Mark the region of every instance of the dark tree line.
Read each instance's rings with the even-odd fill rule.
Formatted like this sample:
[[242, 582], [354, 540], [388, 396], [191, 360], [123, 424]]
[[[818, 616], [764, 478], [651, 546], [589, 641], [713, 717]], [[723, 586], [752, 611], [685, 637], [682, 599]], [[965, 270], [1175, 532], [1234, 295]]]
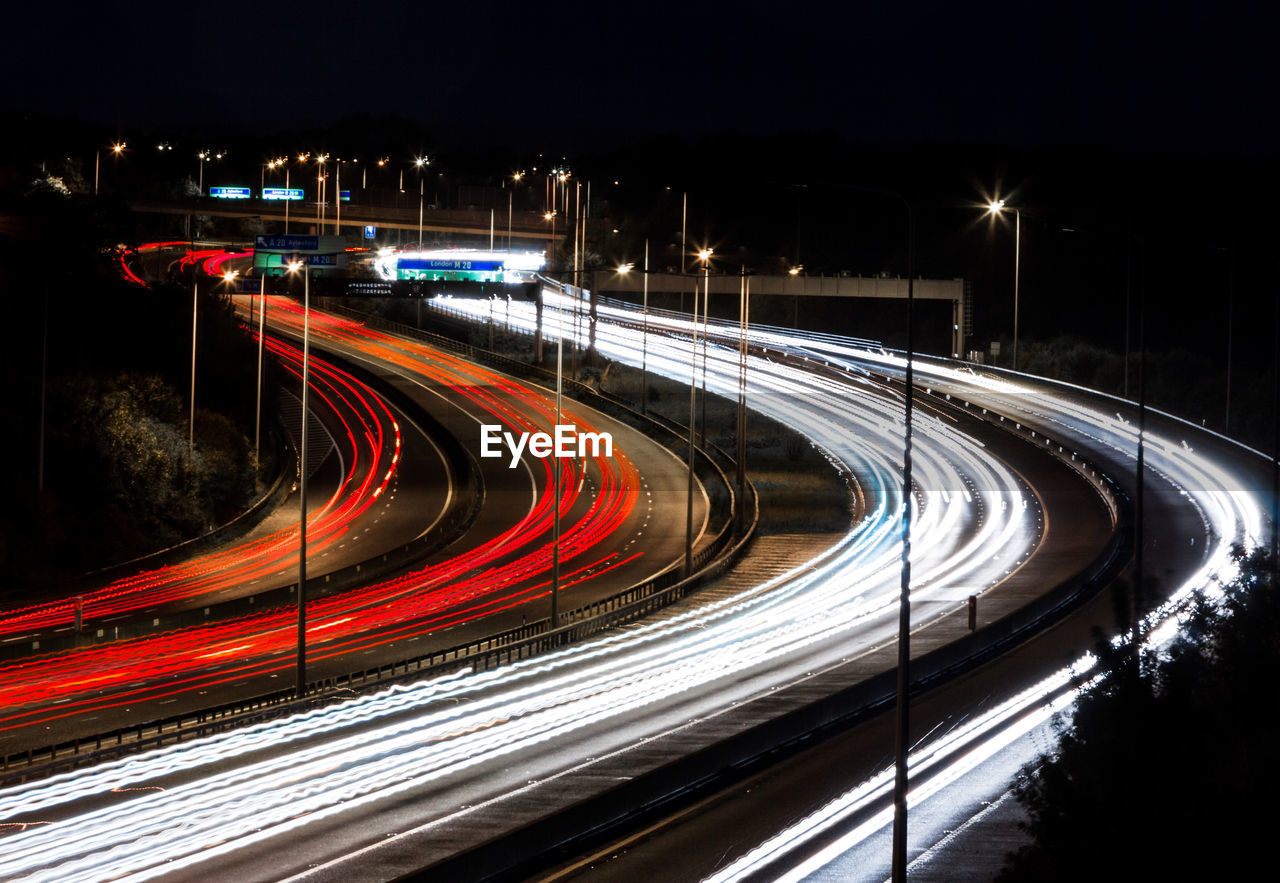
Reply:
[[[0, 241], [0, 285], [6, 296], [6, 343], [0, 350], [7, 394], [0, 398], [0, 500], [0, 601], [18, 604], [46, 588], [63, 588], [78, 574], [142, 555], [198, 534], [234, 516], [254, 495], [257, 475], [252, 457], [257, 350], [210, 283], [200, 302], [194, 451], [187, 450], [192, 299], [186, 279], [141, 289], [119, 274], [116, 246], [137, 243], [137, 224], [122, 203], [61, 192], [38, 168], [29, 170], [14, 186], [0, 188], [0, 210], [6, 222]], [[46, 375], [41, 445], [41, 367]]]
[[1180, 636], [1163, 653], [1137, 652], [1130, 646], [1099, 645], [1104, 679], [1080, 697], [1070, 718], [1061, 723], [1057, 749], [1025, 768], [1015, 793], [1030, 816], [1025, 826], [1034, 841], [1011, 856], [1001, 879], [1018, 881], [1255, 879], [1260, 854], [1273, 830], [1272, 796], [1280, 780], [1280, 761], [1276, 754], [1275, 686], [1280, 675], [1280, 605], [1268, 556], [1240, 554], [1242, 574], [1216, 603], [1200, 598]]

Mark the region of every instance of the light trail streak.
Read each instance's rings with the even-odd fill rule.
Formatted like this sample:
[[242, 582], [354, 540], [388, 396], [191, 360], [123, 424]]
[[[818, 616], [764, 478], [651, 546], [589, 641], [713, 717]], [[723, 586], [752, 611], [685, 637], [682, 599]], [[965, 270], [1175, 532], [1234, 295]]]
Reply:
[[[1175, 637], [1195, 591], [1206, 591], [1211, 599], [1217, 587], [1230, 581], [1238, 573], [1230, 552], [1236, 542], [1253, 549], [1261, 536], [1263, 515], [1255, 494], [1242, 490], [1241, 477], [1182, 443], [1148, 430], [1144, 435], [1149, 468], [1191, 501], [1200, 513], [1211, 546], [1202, 566], [1176, 588], [1167, 600], [1145, 617], [1141, 627], [1146, 650], [1159, 650]], [[1022, 735], [1072, 705], [1078, 693], [1100, 677], [1073, 688], [1073, 679], [1092, 670], [1097, 660], [1088, 653], [1071, 666], [1057, 672], [1000, 707], [955, 730], [951, 735], [913, 751], [909, 762], [914, 777], [938, 764], [944, 769], [913, 788], [909, 795], [910, 805], [918, 805]], [[983, 393], [1005, 414], [1051, 426], [1111, 450], [1125, 458], [1136, 459], [1138, 431], [1128, 420], [1061, 397], [1047, 398], [1041, 390], [1011, 380], [918, 360], [915, 367], [920, 384], [941, 383], [970, 398]], [[780, 833], [710, 878], [717, 882], [743, 879], [779, 860], [842, 821], [863, 812], [891, 794], [893, 770], [889, 767]], [[863, 345], [854, 347], [825, 337], [815, 340], [765, 331], [751, 342], [799, 353], [814, 352], [833, 359], [831, 364], [850, 370], [884, 369], [900, 375], [906, 370], [903, 357]], [[776, 878], [794, 882], [820, 870], [892, 821], [892, 807], [885, 807], [831, 844]], [[687, 333], [687, 322], [650, 319], [650, 327]], [[597, 309], [633, 321], [625, 309]], [[1128, 639], [1128, 634], [1114, 637], [1113, 644]]]
[[[288, 670], [296, 620], [292, 610], [278, 609], [217, 623], [0, 665], [0, 730], [33, 725], [94, 710], [111, 709]], [[521, 517], [514, 513], [499, 534], [440, 563], [308, 604], [309, 661], [320, 661], [365, 651], [513, 608], [549, 594], [550, 542], [553, 500], [548, 492], [551, 466], [542, 460], [544, 479], [532, 508]], [[351, 322], [312, 311], [313, 340], [339, 343], [439, 382], [518, 431], [546, 429], [554, 420], [554, 406], [545, 395], [490, 371], [420, 345], [366, 330]], [[560, 545], [564, 588], [607, 574], [640, 559], [642, 555], [594, 549], [629, 520], [639, 497], [640, 479], [636, 465], [618, 448], [614, 457], [594, 456], [572, 464], [558, 504], [567, 524]], [[390, 479], [384, 463], [369, 470], [353, 497], [360, 511], [370, 506]], [[301, 327], [301, 309], [281, 297], [272, 302], [271, 313], [286, 329]], [[581, 513], [568, 517], [579, 505], [583, 483], [573, 472], [589, 468], [596, 478], [597, 491]], [[398, 458], [400, 428], [392, 421], [396, 441], [373, 446]], [[296, 350], [273, 339], [268, 344], [280, 355], [296, 363]], [[586, 431], [595, 427], [579, 413], [569, 410], [565, 415]], [[213, 666], [211, 660], [226, 657], [226, 664]]]
[[[308, 536], [317, 553], [333, 546], [349, 533], [353, 522], [361, 516], [393, 478], [401, 434], [384, 400], [365, 384], [320, 358], [312, 359], [312, 391], [337, 422], [346, 470], [333, 492], [308, 514]], [[168, 603], [188, 601], [271, 577], [297, 557], [297, 525], [182, 562], [118, 578], [100, 587], [79, 593], [86, 628], [97, 621]], [[37, 633], [73, 623], [76, 605], [71, 597], [0, 612], [0, 637]], [[301, 352], [294, 347], [271, 338], [267, 347], [294, 377], [300, 376]]]
[[[141, 878], [210, 859], [322, 817], [351, 812], [404, 791], [431, 786], [447, 789], [450, 778], [512, 754], [562, 742], [582, 731], [656, 713], [696, 691], [713, 690], [720, 705], [751, 698], [751, 675], [798, 666], [843, 647], [861, 627], [871, 639], [875, 624], [896, 609], [899, 496], [896, 489], [897, 404], [869, 386], [842, 384], [757, 358], [750, 369], [753, 389], [770, 388], [767, 407], [812, 438], [835, 464], [856, 471], [872, 502], [871, 512], [820, 559], [730, 598], [495, 671], [461, 676], [445, 685], [357, 700], [286, 722], [295, 750], [272, 758], [246, 742], [220, 736], [132, 759], [115, 768], [118, 784], [165, 783], [165, 791], [77, 813], [74, 806], [101, 794], [102, 781], [50, 780], [61, 816], [52, 826], [8, 836], [0, 874], [30, 873], [70, 880], [130, 872]], [[921, 598], [949, 587], [949, 572], [985, 582], [999, 580], [1008, 569], [996, 553], [1026, 555], [1040, 535], [1020, 502], [1028, 491], [995, 457], [939, 419], [922, 425], [919, 492], [914, 510]], [[650, 368], [679, 377], [685, 374], [677, 340], [650, 350]], [[728, 388], [736, 377], [736, 365], [717, 350], [708, 371], [708, 388]], [[395, 721], [386, 720], [385, 705], [399, 695], [409, 698]], [[170, 783], [173, 764], [207, 772]], [[0, 792], [0, 807], [27, 795], [26, 788]], [[614, 328], [617, 338], [602, 345], [626, 348], [628, 330]], [[512, 322], [533, 321], [532, 310], [512, 309]], [[16, 819], [43, 802], [4, 817]]]

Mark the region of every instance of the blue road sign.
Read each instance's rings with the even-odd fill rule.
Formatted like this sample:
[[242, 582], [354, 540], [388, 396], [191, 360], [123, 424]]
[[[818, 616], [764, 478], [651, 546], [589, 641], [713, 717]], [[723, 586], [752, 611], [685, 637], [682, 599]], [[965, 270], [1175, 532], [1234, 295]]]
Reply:
[[267, 188], [263, 190], [262, 198], [265, 200], [283, 200], [298, 201], [304, 199], [304, 191], [300, 188]]
[[364, 238], [367, 240], [375, 239], [376, 235], [376, 225], [364, 225]]
[[319, 237], [302, 235], [256, 235], [255, 240], [255, 250], [272, 251], [317, 251], [319, 247]]

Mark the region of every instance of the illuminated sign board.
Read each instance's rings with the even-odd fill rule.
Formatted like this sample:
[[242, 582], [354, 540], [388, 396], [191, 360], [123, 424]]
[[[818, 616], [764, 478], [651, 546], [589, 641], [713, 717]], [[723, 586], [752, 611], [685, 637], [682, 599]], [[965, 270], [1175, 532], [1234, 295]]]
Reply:
[[255, 250], [284, 251], [318, 251], [320, 246], [320, 237], [304, 235], [256, 235], [255, 240]]
[[244, 187], [211, 187], [209, 191], [209, 195], [215, 198], [230, 199], [247, 199], [251, 197], [252, 193], [250, 188]]
[[282, 200], [299, 201], [304, 199], [304, 191], [300, 188], [265, 188], [261, 197], [265, 200]]
[[392, 249], [382, 249], [374, 260], [374, 270], [385, 280], [432, 281], [463, 281], [517, 284], [532, 281], [532, 276], [546, 264], [543, 253], [472, 249], [439, 249], [399, 252]]
[[350, 201], [350, 190], [340, 190], [340, 197], [341, 201]]
[[504, 270], [504, 265], [503, 261], [491, 260], [452, 259], [439, 258], [412, 259], [402, 259], [399, 263], [399, 269], [410, 270], [481, 272], [490, 272]]
[[406, 258], [399, 261], [396, 276], [400, 279], [416, 280], [498, 282], [502, 281], [504, 273], [503, 261], [493, 260], [475, 260], [467, 258]]

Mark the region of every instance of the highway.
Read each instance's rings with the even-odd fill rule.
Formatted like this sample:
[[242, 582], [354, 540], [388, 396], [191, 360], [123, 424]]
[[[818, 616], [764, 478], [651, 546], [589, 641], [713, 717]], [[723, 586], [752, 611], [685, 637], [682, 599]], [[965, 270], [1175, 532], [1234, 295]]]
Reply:
[[[723, 735], [717, 731], [766, 706], [780, 686], [820, 681], [891, 647], [896, 609], [901, 501], [896, 469], [901, 400], [892, 387], [857, 371], [840, 378], [753, 355], [750, 376], [754, 404], [805, 432], [862, 489], [868, 514], [824, 554], [780, 575], [731, 593], [691, 599], [642, 624], [501, 669], [388, 691], [271, 725], [199, 741], [2, 792], [9, 824], [31, 826], [8, 836], [0, 875], [42, 870], [52, 879], [90, 878], [120, 870], [199, 878], [216, 858], [220, 872], [247, 879], [303, 874], [316, 879], [383, 878], [445, 857], [570, 800], [607, 788], [674, 753]], [[967, 593], [990, 587], [992, 605], [1054, 534], [1041, 497], [973, 432], [972, 421], [941, 404], [921, 413], [917, 429], [918, 486], [913, 514], [915, 591], [920, 599], [921, 626], [947, 627]], [[678, 378], [688, 375], [687, 342], [653, 340], [649, 367]], [[726, 354], [716, 354], [708, 386], [729, 390], [737, 379]], [[1072, 504], [1094, 506], [1105, 528], [1107, 508], [1082, 478]], [[635, 358], [634, 338], [619, 324], [620, 357]], [[1025, 602], [1025, 584], [1004, 603]]]
[[[673, 872], [672, 856], [679, 856], [677, 876], [687, 879], [802, 879], [885, 880], [889, 873], [891, 771], [884, 754], [892, 743], [891, 722], [885, 714], [697, 801], [679, 808], [562, 865], [546, 879], [627, 879]], [[913, 874], [923, 879], [989, 879], [1009, 844], [984, 844], [985, 801], [999, 803], [1007, 817], [1011, 774], [1048, 745], [1050, 716], [1071, 706], [1073, 672], [1086, 680], [1094, 633], [1115, 634], [1117, 598], [1107, 591], [1055, 627], [986, 666], [914, 702], [913, 727], [921, 741], [912, 756], [913, 782], [909, 853]], [[1166, 600], [1148, 619], [1153, 647], [1175, 633], [1179, 606], [1192, 588], [1212, 588], [1232, 575], [1227, 553], [1233, 542], [1256, 543], [1261, 527], [1258, 503], [1271, 483], [1267, 458], [1167, 415], [1149, 414], [1146, 504], [1148, 574], [1157, 577], [1148, 592]], [[1132, 493], [1134, 488], [1135, 415], [1133, 405], [1057, 384], [925, 360], [915, 366], [922, 385], [996, 410], [1053, 434], [1053, 441], [1083, 446]], [[785, 333], [762, 332], [755, 340], [842, 367], [902, 374], [900, 357], [835, 341], [798, 340]]]
[[[308, 605], [309, 675], [318, 680], [446, 647], [546, 616], [550, 601], [551, 461], [531, 460], [512, 470], [502, 461], [481, 460], [485, 493], [480, 510], [463, 540], [411, 567], [353, 590], [318, 598]], [[297, 614], [286, 606], [135, 640], [123, 640], [25, 659], [0, 667], [6, 675], [0, 738], [9, 750], [112, 730], [122, 725], [278, 690], [291, 674]], [[636, 431], [574, 403], [565, 408], [565, 421], [613, 431], [616, 446], [612, 457], [596, 456], [566, 464], [561, 497], [562, 604], [565, 609], [602, 598], [675, 566], [684, 550], [684, 471], [672, 454]], [[396, 384], [470, 446], [482, 421], [527, 429], [546, 429], [554, 420], [553, 396], [459, 359], [316, 311], [312, 316], [313, 349], [329, 350]], [[375, 503], [372, 522], [382, 519], [398, 495], [419, 520], [414, 533], [426, 532], [439, 508], [416, 505], [415, 490], [390, 486], [400, 452], [392, 441], [390, 455], [355, 499]], [[299, 335], [301, 310], [288, 298], [270, 298], [267, 316], [274, 333]], [[355, 532], [346, 538], [365, 559], [384, 548], [370, 537]], [[699, 547], [709, 514], [700, 485], [695, 511]], [[331, 550], [322, 531], [308, 558], [322, 563]], [[323, 506], [309, 513], [309, 534], [327, 513]], [[271, 345], [285, 358], [295, 350], [278, 340]], [[388, 428], [400, 435], [399, 421]]]
[[[308, 534], [314, 553], [313, 574], [322, 576], [401, 545], [423, 534], [442, 516], [451, 491], [447, 460], [431, 438], [358, 378], [319, 357], [312, 362], [313, 430], [322, 443], [312, 451]], [[130, 618], [205, 606], [296, 582], [298, 500], [295, 489], [266, 522], [236, 541], [172, 565], [156, 567], [143, 560], [139, 571], [81, 591], [85, 630], [109, 630]], [[76, 612], [72, 598], [67, 597], [0, 613], [0, 642], [13, 645], [69, 632]], [[296, 348], [272, 339], [267, 356], [279, 360], [296, 381], [302, 353]], [[296, 406], [296, 389], [285, 398]], [[351, 538], [360, 537], [366, 545], [356, 547]]]

